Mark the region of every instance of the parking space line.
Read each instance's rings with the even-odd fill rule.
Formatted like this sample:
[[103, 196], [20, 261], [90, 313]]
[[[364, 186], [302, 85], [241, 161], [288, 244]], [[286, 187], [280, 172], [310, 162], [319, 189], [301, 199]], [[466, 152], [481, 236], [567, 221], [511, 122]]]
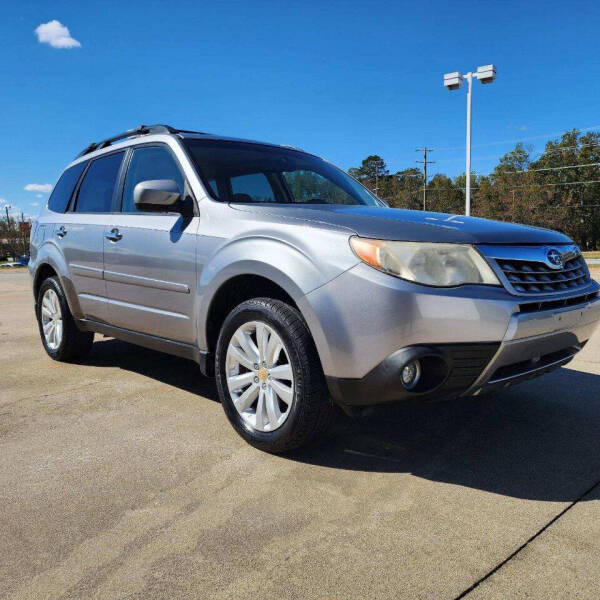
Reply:
[[468, 588], [453, 599], [460, 600], [464, 598], [482, 584], [522, 551], [526, 547], [550, 527], [584, 498], [595, 490], [600, 484], [600, 479], [589, 488], [560, 512], [528, 539], [504, 560], [499, 563], [492, 569]]

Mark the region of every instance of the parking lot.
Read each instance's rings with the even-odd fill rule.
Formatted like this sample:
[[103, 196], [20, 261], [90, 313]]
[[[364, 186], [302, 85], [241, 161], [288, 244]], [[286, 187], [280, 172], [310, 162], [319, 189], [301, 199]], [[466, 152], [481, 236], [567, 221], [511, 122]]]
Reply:
[[220, 406], [213, 381], [202, 377], [193, 363], [98, 336], [90, 357], [82, 364], [60, 364], [49, 359], [43, 351], [34, 318], [29, 278], [25, 270], [0, 272], [0, 598], [55, 598], [348, 599], [371, 598], [597, 598], [600, 592], [600, 335], [596, 334], [573, 363], [547, 376], [488, 396], [441, 403], [403, 404], [379, 409], [355, 421], [340, 414], [328, 439], [314, 448], [286, 456], [267, 456], [244, 443], [229, 425]]

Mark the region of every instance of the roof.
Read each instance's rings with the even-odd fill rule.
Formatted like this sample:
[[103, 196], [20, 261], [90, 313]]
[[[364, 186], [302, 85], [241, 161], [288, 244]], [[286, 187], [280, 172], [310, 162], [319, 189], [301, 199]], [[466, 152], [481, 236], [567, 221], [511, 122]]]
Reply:
[[301, 149], [288, 145], [281, 145], [258, 141], [224, 136], [191, 130], [174, 128], [168, 125], [159, 124], [155, 125], [142, 125], [98, 142], [92, 142], [75, 158], [79, 158], [91, 153], [108, 147], [117, 142], [135, 138], [151, 134], [165, 134], [176, 135], [181, 138], [211, 139], [249, 143], [288, 148], [301, 151]]

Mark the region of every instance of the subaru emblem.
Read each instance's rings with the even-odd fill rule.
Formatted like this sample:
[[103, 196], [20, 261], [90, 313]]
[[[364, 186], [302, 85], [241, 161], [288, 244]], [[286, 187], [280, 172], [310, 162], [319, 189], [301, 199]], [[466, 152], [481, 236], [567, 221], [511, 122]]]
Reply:
[[554, 249], [547, 250], [546, 256], [548, 263], [554, 268], [563, 268], [563, 259], [562, 255], [558, 250]]

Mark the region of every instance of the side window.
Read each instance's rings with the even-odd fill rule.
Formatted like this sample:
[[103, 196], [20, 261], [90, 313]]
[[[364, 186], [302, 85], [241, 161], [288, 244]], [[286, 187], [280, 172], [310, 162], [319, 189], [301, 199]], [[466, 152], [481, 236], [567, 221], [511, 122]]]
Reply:
[[261, 173], [254, 173], [252, 174], [239, 176], [230, 178], [233, 196], [232, 199], [233, 202], [275, 202], [275, 195], [271, 186], [265, 174]]
[[112, 208], [112, 199], [121, 163], [124, 153], [120, 152], [93, 160], [83, 179], [78, 192], [75, 211], [85, 213], [102, 213], [111, 212]]
[[76, 184], [81, 174], [87, 165], [86, 160], [66, 170], [62, 175], [56, 184], [50, 197], [48, 203], [48, 209], [54, 212], [61, 213], [65, 212], [70, 199]]
[[211, 190], [216, 198], [218, 198], [218, 192], [217, 183], [215, 179], [213, 179], [208, 181], [208, 185], [210, 186]]
[[353, 197], [332, 181], [313, 171], [307, 170], [298, 170], [294, 171], [283, 171], [282, 175], [295, 202], [303, 203], [355, 204]]
[[126, 177], [122, 205], [122, 212], [137, 212], [133, 196], [135, 186], [141, 181], [168, 179], [176, 182], [182, 195], [184, 191], [184, 177], [172, 154], [164, 147], [143, 147], [134, 150]]

